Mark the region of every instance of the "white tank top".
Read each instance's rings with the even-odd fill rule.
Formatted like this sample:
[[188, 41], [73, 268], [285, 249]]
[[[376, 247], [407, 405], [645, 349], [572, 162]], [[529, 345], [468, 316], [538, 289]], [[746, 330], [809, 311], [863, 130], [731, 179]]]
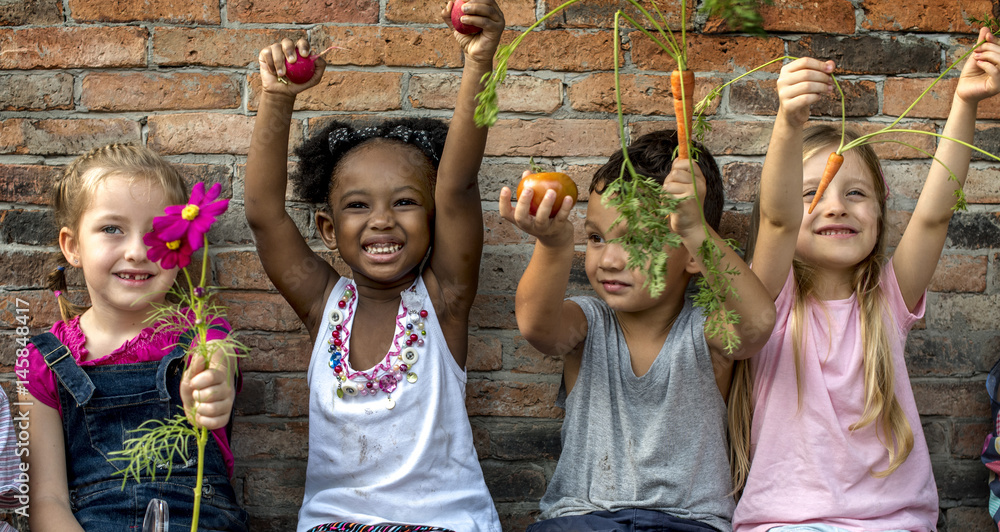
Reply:
[[[339, 337], [348, 351], [357, 299], [344, 289], [355, 288], [351, 280], [342, 277], [329, 296], [308, 371], [310, 394], [309, 425], [309, 450], [304, 501], [299, 513], [298, 532], [305, 532], [318, 525], [341, 521], [368, 524], [405, 524], [443, 527], [460, 532], [501, 531], [499, 519], [487, 488], [474, 446], [465, 403], [466, 374], [450, 353], [422, 278], [418, 278], [400, 306], [400, 316], [392, 344], [388, 367], [378, 370], [369, 393], [368, 379], [346, 364], [341, 364], [341, 373], [355, 377], [351, 380], [341, 381], [330, 364], [332, 335], [340, 323]], [[409, 349], [404, 341], [417, 335]], [[365, 368], [364, 373], [372, 377], [372, 368]]]

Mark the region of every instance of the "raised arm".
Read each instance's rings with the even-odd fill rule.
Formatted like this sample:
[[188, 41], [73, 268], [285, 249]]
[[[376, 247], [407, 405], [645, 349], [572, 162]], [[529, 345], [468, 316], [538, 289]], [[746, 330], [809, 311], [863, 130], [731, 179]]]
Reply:
[[296, 94], [320, 82], [326, 63], [321, 57], [316, 60], [316, 71], [312, 79], [303, 84], [283, 84], [277, 79], [285, 74], [285, 58], [295, 58], [297, 48], [302, 57], [309, 54], [308, 42], [301, 40], [295, 44], [286, 39], [260, 51], [259, 58], [262, 92], [247, 161], [245, 184], [245, 214], [253, 235], [261, 262], [268, 277], [314, 336], [321, 322], [324, 297], [340, 277], [336, 271], [310, 249], [292, 219], [285, 210], [285, 194], [287, 183], [287, 158], [290, 123]]
[[729, 279], [738, 297], [727, 296], [723, 310], [736, 312], [740, 317], [739, 322], [726, 327], [740, 339], [740, 346], [732, 353], [727, 353], [721, 337], [705, 335], [713, 357], [720, 356], [730, 360], [747, 358], [757, 353], [769, 339], [775, 320], [775, 309], [773, 300], [761, 282], [750, 270], [744, 261], [723, 240], [713, 229], [709, 228], [707, 236], [701, 218], [702, 201], [695, 199], [692, 176], [697, 180], [697, 191], [706, 191], [705, 179], [698, 165], [687, 159], [676, 159], [664, 182], [663, 189], [675, 197], [693, 199], [679, 204], [678, 209], [670, 218], [671, 230], [680, 236], [694, 264], [688, 268], [709, 276], [708, 269], [699, 253], [700, 248], [709, 237], [723, 254], [718, 267], [719, 271], [734, 270], [739, 273]]
[[531, 345], [546, 355], [560, 357], [579, 352], [587, 333], [587, 321], [582, 311], [576, 303], [564, 300], [568, 284], [574, 252], [573, 239], [573, 226], [568, 220], [574, 199], [565, 196], [557, 216], [550, 218], [557, 194], [554, 190], [547, 191], [534, 217], [528, 212], [533, 192], [531, 188], [525, 188], [515, 207], [511, 206], [511, 190], [505, 186], [500, 193], [499, 211], [502, 217], [536, 238], [535, 248], [529, 263], [518, 284], [515, 302], [515, 314], [520, 332]]
[[810, 58], [801, 58], [783, 66], [777, 83], [779, 106], [762, 172], [759, 196], [760, 209], [758, 233], [752, 249], [752, 269], [767, 290], [772, 300], [777, 297], [787, 278], [794, 256], [796, 242], [803, 214], [802, 189], [803, 170], [802, 159], [803, 128], [809, 117], [809, 106], [819, 100], [823, 94], [831, 92], [833, 88], [831, 75], [834, 66], [832, 61], [823, 62]]
[[[929, 284], [943, 248], [956, 199], [953, 193], [964, 185], [969, 169], [971, 149], [957, 142], [941, 139], [926, 181], [911, 219], [895, 252], [893, 263], [900, 289], [907, 307], [913, 310]], [[984, 27], [978, 37], [985, 42], [967, 59], [958, 82], [943, 135], [968, 143], [973, 141], [978, 103], [1000, 91], [1000, 48], [994, 35]], [[954, 180], [945, 166], [954, 172]]]
[[[478, 176], [487, 138], [487, 128], [477, 128], [474, 122], [475, 97], [481, 88], [480, 79], [492, 70], [493, 58], [504, 28], [504, 18], [495, 0], [471, 0], [463, 6], [465, 14], [463, 22], [483, 29], [475, 35], [466, 35], [453, 31], [464, 52], [465, 61], [459, 93], [439, 166], [435, 194], [435, 231], [429, 270], [444, 297], [439, 299], [449, 306], [450, 315], [467, 316], [476, 294], [483, 242], [483, 222]], [[451, 1], [441, 13], [450, 26]]]

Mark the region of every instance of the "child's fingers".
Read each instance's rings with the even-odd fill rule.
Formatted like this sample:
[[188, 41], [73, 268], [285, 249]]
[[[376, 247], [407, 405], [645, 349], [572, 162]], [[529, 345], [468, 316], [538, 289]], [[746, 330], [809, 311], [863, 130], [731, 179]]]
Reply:
[[536, 211], [534, 218], [537, 225], [543, 225], [549, 220], [556, 201], [556, 194], [555, 190], [550, 189], [545, 191], [542, 199]]
[[[298, 56], [305, 57], [310, 56], [310, 46], [307, 40], [301, 37], [295, 44], [295, 48], [298, 52]], [[296, 54], [292, 54], [293, 59]]]
[[258, 59], [260, 66], [262, 72], [266, 72], [276, 76], [282, 75], [277, 72], [277, 64], [274, 59], [274, 55], [273, 45], [260, 50]]
[[271, 71], [278, 77], [282, 77], [286, 75], [285, 62], [285, 54], [281, 43], [277, 43], [270, 45], [268, 49], [272, 67]]
[[462, 23], [478, 27], [484, 30], [492, 30], [499, 26], [503, 21], [500, 10], [491, 2], [468, 2], [462, 5], [462, 10], [464, 14], [461, 19]]
[[285, 60], [290, 63], [294, 63], [297, 58], [296, 49], [296, 45], [291, 39], [285, 38], [280, 43], [282, 51], [282, 55]]
[[503, 187], [500, 192], [499, 207], [499, 212], [502, 218], [512, 223], [515, 223], [514, 216], [514, 208], [511, 202], [512, 190], [508, 187]]
[[453, 0], [449, 0], [446, 4], [442, 11], [441, 11], [440, 15], [443, 20], [449, 28], [449, 29], [454, 30], [450, 15], [453, 8], [454, 2]]
[[561, 205], [559, 211], [554, 218], [554, 222], [567, 222], [574, 203], [574, 198], [568, 195], [563, 197]]

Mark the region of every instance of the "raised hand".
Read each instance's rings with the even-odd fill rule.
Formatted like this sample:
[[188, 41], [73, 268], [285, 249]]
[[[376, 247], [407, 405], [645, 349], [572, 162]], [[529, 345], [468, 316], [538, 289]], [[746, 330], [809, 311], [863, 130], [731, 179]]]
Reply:
[[979, 41], [985, 41], [970, 56], [966, 61], [961, 73], [956, 91], [956, 96], [969, 103], [976, 103], [1000, 92], [1000, 45], [989, 29], [984, 27], [980, 30]]
[[[554, 208], [557, 194], [555, 190], [547, 190], [534, 215], [530, 215], [530, 206], [534, 191], [530, 188], [525, 188], [513, 207], [511, 203], [513, 193], [509, 187], [502, 187], [499, 203], [499, 212], [504, 219], [512, 223], [525, 232], [537, 238], [546, 245], [554, 246], [571, 244], [573, 239], [573, 227], [568, 218], [574, 202], [573, 198], [566, 196], [562, 199], [562, 203], [556, 216], [549, 218]], [[530, 174], [529, 170], [525, 171], [522, 177]]]
[[441, 14], [444, 20], [453, 31], [455, 37], [461, 46], [467, 58], [474, 61], [492, 65], [493, 57], [499, 45], [501, 36], [505, 26], [504, 16], [495, 0], [468, 0], [462, 7], [464, 14], [461, 20], [463, 24], [482, 28], [481, 32], [474, 34], [463, 34], [455, 31], [451, 21], [451, 13], [454, 1], [448, 2]]
[[831, 75], [834, 68], [833, 61], [820, 61], [816, 59], [804, 57], [787, 64], [782, 67], [777, 83], [777, 88], [779, 99], [779, 113], [786, 117], [791, 123], [800, 127], [806, 123], [809, 117], [809, 109], [812, 104], [818, 102], [823, 95], [832, 92], [834, 87]]
[[[701, 213], [703, 200], [707, 185], [700, 168], [695, 161], [688, 159], [676, 159], [673, 163], [669, 174], [664, 178], [663, 190], [679, 199], [690, 198], [679, 204], [676, 211], [670, 215], [671, 230], [683, 238], [697, 231], [702, 231], [702, 224]], [[697, 181], [697, 196], [692, 176], [692, 170]]]
[[286, 38], [279, 43], [275, 43], [261, 50], [258, 57], [262, 86], [264, 92], [293, 96], [319, 83], [325, 70], [326, 62], [322, 57], [315, 57], [313, 77], [303, 83], [293, 83], [286, 78], [287, 71], [285, 63], [294, 63], [310, 56], [310, 45], [305, 39], [300, 39], [295, 43]]

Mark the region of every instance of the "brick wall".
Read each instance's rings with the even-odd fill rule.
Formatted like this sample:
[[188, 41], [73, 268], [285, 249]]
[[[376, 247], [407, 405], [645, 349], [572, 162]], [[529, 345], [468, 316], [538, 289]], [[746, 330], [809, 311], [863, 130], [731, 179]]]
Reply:
[[[244, 342], [252, 347], [235, 421], [236, 487], [257, 531], [288, 530], [301, 500], [307, 445], [307, 361], [310, 342], [292, 311], [270, 286], [256, 258], [243, 215], [243, 172], [259, 91], [256, 51], [280, 37], [308, 37], [315, 48], [334, 43], [349, 50], [332, 52], [325, 80], [298, 100], [292, 131], [294, 145], [328, 116], [450, 116], [461, 70], [461, 52], [435, 16], [438, 6], [426, 0], [19, 0], [0, 2], [0, 321], [0, 381], [11, 388], [16, 297], [29, 303], [32, 331], [46, 329], [58, 315], [51, 295], [40, 288], [40, 276], [54, 266], [57, 255], [46, 194], [53, 176], [77, 153], [113, 141], [144, 143], [180, 165], [189, 179], [223, 183], [232, 206], [212, 235], [214, 280], [233, 289], [223, 296]], [[593, 0], [564, 14], [527, 39], [510, 61], [512, 75], [501, 93], [502, 118], [491, 133], [481, 179], [487, 233], [479, 295], [472, 313], [468, 405], [482, 467], [507, 530], [519, 530], [532, 520], [559, 453], [560, 411], [553, 406], [560, 377], [560, 362], [540, 355], [518, 335], [513, 314], [514, 289], [531, 253], [531, 240], [500, 220], [496, 205], [500, 185], [515, 183], [530, 156], [569, 173], [586, 191], [591, 173], [618, 145], [612, 86], [612, 12], [623, 1]], [[954, 216], [946, 249], [931, 286], [926, 317], [909, 338], [906, 359], [931, 452], [941, 500], [940, 529], [951, 532], [992, 529], [986, 513], [986, 471], [977, 458], [990, 414], [984, 386], [1000, 334], [1000, 166], [976, 159], [967, 186], [970, 211]], [[710, 86], [784, 53], [836, 59], [846, 93], [849, 118], [865, 128], [889, 121], [974, 40], [964, 17], [997, 9], [989, 0], [874, 1], [850, 0], [778, 0], [762, 11], [771, 37], [765, 40], [724, 33], [718, 22], [690, 17], [690, 66], [698, 72], [700, 98]], [[712, 111], [713, 131], [707, 143], [724, 167], [727, 199], [725, 231], [741, 240], [776, 108], [775, 68], [729, 89]], [[667, 72], [673, 64], [640, 33], [625, 32], [623, 86], [630, 136], [671, 125]], [[891, 189], [891, 229], [894, 243], [904, 228], [929, 165], [923, 155], [895, 144], [879, 147]], [[906, 126], [940, 133], [955, 82], [948, 79], [911, 112]], [[510, 29], [524, 28], [557, 3], [540, 0], [501, 0]], [[981, 106], [977, 145], [1000, 154], [1000, 98]], [[290, 196], [289, 210], [318, 250], [311, 207]], [[587, 290], [580, 245], [580, 266], [570, 279], [573, 291]], [[832, 100], [815, 108], [817, 116], [836, 117], [840, 106]], [[680, 24], [676, 2], [663, 2], [673, 25]], [[932, 151], [931, 137], [912, 135], [914, 145]], [[82, 278], [75, 276], [74, 297], [82, 297]]]

